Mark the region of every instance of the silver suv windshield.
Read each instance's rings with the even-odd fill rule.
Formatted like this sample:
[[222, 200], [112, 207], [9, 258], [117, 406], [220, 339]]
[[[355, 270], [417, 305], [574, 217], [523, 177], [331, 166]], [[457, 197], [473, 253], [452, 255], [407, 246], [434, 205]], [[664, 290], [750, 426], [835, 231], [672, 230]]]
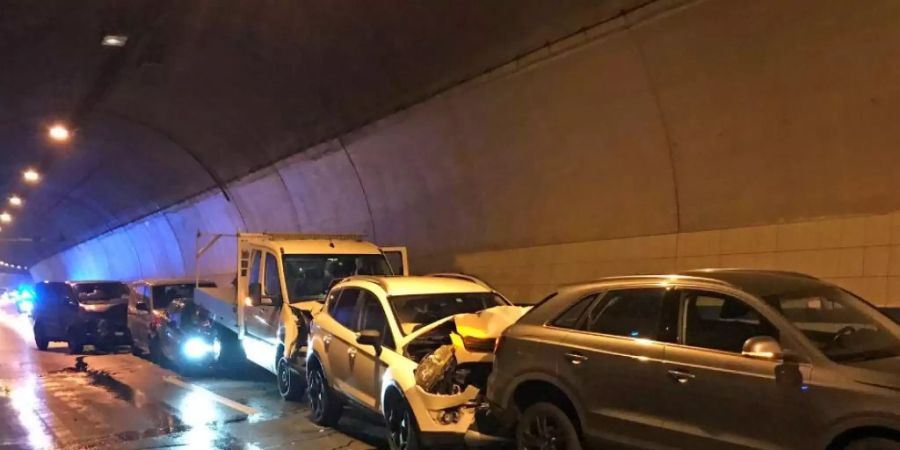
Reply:
[[336, 281], [350, 276], [359, 275], [388, 276], [394, 275], [385, 257], [381, 254], [372, 254], [354, 255], [284, 255], [283, 262], [287, 291], [291, 301], [295, 301], [322, 298], [328, 290]]
[[866, 302], [844, 290], [825, 284], [818, 284], [796, 291], [768, 295], [763, 297], [766, 302], [776, 309], [797, 328], [830, 359], [836, 362], [851, 362], [900, 356], [900, 336], [897, 332], [897, 326], [875, 308]]

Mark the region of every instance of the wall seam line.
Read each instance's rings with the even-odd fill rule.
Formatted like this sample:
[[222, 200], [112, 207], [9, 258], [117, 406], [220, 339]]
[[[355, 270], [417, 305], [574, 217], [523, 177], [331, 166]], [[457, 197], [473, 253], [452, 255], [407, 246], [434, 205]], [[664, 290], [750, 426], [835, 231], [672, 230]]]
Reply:
[[302, 222], [299, 213], [299, 211], [294, 202], [293, 197], [289, 188], [279, 168], [277, 163], [272, 166], [276, 174], [276, 175], [280, 181], [288, 198], [290, 206], [294, 213], [295, 223], [297, 231], [303, 232], [301, 225]]
[[337, 137], [336, 140], [338, 144], [343, 151], [354, 172], [363, 195], [370, 221], [372, 232], [372, 241], [377, 242], [377, 235], [375, 222], [368, 194], [355, 162], [340, 137]]

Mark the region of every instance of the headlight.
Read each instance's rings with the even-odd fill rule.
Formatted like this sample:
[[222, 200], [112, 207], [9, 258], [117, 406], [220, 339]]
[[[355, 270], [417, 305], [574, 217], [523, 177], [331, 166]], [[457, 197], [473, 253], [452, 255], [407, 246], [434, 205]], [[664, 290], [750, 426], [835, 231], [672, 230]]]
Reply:
[[29, 299], [24, 299], [26, 300], [20, 300], [19, 305], [19, 310], [23, 313], [31, 313], [33, 310], [34, 306], [33, 302]]
[[200, 359], [212, 354], [214, 357], [218, 352], [219, 348], [218, 341], [211, 343], [200, 337], [190, 337], [184, 344], [182, 350], [185, 356], [190, 359]]

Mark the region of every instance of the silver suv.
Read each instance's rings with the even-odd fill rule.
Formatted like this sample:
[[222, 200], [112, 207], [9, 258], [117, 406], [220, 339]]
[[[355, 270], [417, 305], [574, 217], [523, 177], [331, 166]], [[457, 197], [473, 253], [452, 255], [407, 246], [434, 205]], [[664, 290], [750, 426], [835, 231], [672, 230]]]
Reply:
[[494, 369], [488, 383], [488, 398], [498, 415], [514, 427], [519, 449], [566, 449], [595, 448], [611, 444], [616, 448], [683, 448], [900, 449], [900, 327], [862, 299], [832, 284], [802, 274], [747, 270], [708, 270], [682, 274], [617, 278], [563, 288], [544, 301], [503, 334], [498, 345]]

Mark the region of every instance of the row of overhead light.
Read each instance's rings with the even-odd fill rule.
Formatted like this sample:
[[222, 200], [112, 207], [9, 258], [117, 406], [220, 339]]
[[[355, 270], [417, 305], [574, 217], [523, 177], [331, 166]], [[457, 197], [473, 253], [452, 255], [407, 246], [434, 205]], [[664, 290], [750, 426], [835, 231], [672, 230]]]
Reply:
[[[60, 123], [56, 123], [47, 128], [47, 135], [50, 140], [58, 144], [68, 143], [72, 136], [72, 132], [66, 124]], [[101, 41], [101, 45], [105, 47], [118, 48], [124, 47], [128, 40], [128, 36], [119, 34], [106, 34]], [[33, 167], [29, 167], [22, 172], [22, 178], [25, 183], [31, 185], [38, 184], [41, 180], [42, 176], [38, 170]], [[14, 193], [7, 196], [7, 202], [10, 209], [21, 209], [24, 205], [24, 199], [19, 195]], [[7, 210], [0, 209], [0, 231], [2, 231], [4, 226], [11, 224], [14, 219], [14, 215]], [[22, 270], [26, 270], [27, 266], [13, 264], [0, 260], [0, 267], [3, 267]]]

